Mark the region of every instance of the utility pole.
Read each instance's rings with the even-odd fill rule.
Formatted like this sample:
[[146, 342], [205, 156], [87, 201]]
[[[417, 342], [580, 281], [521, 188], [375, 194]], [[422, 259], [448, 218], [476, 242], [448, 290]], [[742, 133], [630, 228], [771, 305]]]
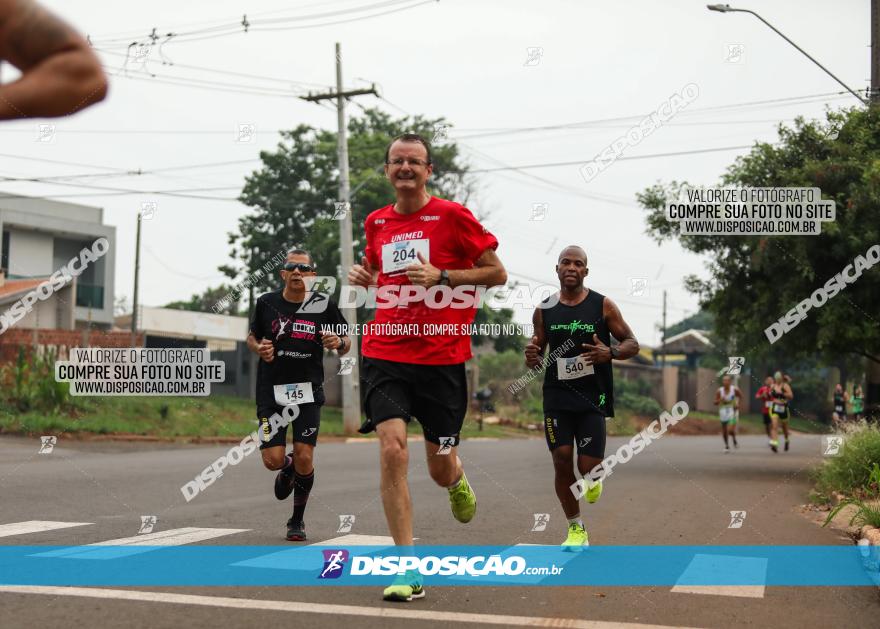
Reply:
[[666, 351], [665, 347], [666, 337], [667, 321], [666, 317], [667, 313], [667, 292], [664, 288], [663, 295], [662, 324], [662, 346], [663, 352], [661, 356], [661, 367], [665, 368], [666, 364]]
[[140, 249], [141, 235], [142, 211], [138, 211], [136, 235], [135, 261], [134, 278], [133, 303], [131, 323], [132, 342], [134, 345], [134, 340], [137, 333], [139, 298], [139, 269]]
[[880, 104], [880, 0], [872, 0], [871, 5], [871, 86], [870, 103], [875, 106]]
[[[345, 111], [345, 101], [348, 97], [371, 94], [379, 97], [375, 84], [363, 89], [343, 90], [341, 54], [341, 47], [338, 41], [335, 45], [336, 69], [336, 90], [327, 93], [315, 94], [299, 97], [304, 100], [316, 103], [325, 100], [336, 99], [338, 129], [337, 142], [339, 177], [339, 201], [344, 203], [345, 212], [340, 222], [340, 261], [343, 277], [354, 263], [352, 244], [352, 219], [348, 153]], [[356, 360], [350, 375], [342, 375], [342, 397], [344, 428], [346, 433], [355, 433], [361, 424], [359, 373], [358, 364]], [[340, 310], [351, 326], [357, 325], [357, 310], [351, 307], [345, 307]], [[352, 332], [350, 336], [352, 344], [351, 354], [356, 357], [359, 351], [357, 338]]]

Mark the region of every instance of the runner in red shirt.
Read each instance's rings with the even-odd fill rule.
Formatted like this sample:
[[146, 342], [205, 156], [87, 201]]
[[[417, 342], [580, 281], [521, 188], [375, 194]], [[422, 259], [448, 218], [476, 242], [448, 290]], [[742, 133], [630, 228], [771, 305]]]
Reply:
[[[762, 387], [760, 387], [756, 393], [755, 398], [762, 400], [762, 414], [765, 430], [769, 440], [771, 438], [771, 427], [770, 408], [772, 405], [772, 394], [771, 396], [773, 381], [772, 376], [767, 376]], [[769, 445], [772, 447], [772, 440]]]
[[[407, 478], [408, 459], [406, 425], [415, 416], [423, 428], [429, 473], [437, 484], [448, 489], [454, 517], [463, 523], [472, 520], [477, 501], [465, 475], [456, 450], [468, 403], [464, 362], [471, 358], [470, 335], [462, 326], [473, 323], [476, 308], [428, 307], [428, 302], [441, 303], [442, 287], [437, 297], [377, 310], [376, 319], [363, 329], [361, 385], [366, 418], [361, 433], [377, 430], [380, 443], [381, 489], [386, 518], [396, 545], [413, 546], [412, 510]], [[432, 172], [430, 146], [423, 137], [407, 133], [394, 139], [386, 150], [385, 175], [395, 189], [397, 202], [370, 213], [365, 222], [366, 246], [361, 265], [354, 265], [348, 275], [349, 283], [361, 287], [399, 285], [401, 293], [408, 287], [496, 286], [506, 283], [507, 273], [495, 253], [499, 241], [480, 224], [466, 207], [429, 195], [425, 185]], [[419, 574], [407, 573], [384, 591], [384, 599], [406, 601], [425, 596]], [[456, 326], [444, 334], [422, 333], [443, 324]], [[379, 292], [377, 302], [385, 301]]]

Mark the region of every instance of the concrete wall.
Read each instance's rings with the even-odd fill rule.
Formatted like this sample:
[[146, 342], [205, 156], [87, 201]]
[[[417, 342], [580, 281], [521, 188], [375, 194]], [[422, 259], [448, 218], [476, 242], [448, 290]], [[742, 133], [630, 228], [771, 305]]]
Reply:
[[91, 206], [86, 206], [73, 203], [50, 200], [39, 197], [25, 197], [23, 198], [0, 198], [0, 212], [6, 210], [57, 217], [62, 217], [72, 221], [91, 223], [103, 223], [103, 209]]
[[[31, 311], [15, 324], [15, 327], [30, 328], [72, 330], [75, 326], [74, 317], [74, 286], [70, 284], [55, 292], [45, 301], [36, 300]], [[9, 306], [2, 307], [3, 311]]]
[[10, 228], [9, 255], [9, 276], [49, 276], [54, 272], [53, 263], [53, 235], [46, 233]]
[[662, 386], [660, 402], [664, 409], [670, 409], [673, 405], [679, 401], [678, 394], [679, 370], [678, 366], [667, 366], [662, 368]]

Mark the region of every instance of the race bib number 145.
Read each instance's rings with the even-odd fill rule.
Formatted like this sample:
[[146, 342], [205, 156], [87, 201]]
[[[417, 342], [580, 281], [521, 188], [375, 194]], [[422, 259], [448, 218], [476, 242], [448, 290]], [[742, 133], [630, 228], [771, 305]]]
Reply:
[[275, 400], [277, 404], [284, 406], [292, 404], [299, 404], [314, 403], [314, 398], [313, 391], [311, 382], [299, 383], [279, 385], [273, 387]]

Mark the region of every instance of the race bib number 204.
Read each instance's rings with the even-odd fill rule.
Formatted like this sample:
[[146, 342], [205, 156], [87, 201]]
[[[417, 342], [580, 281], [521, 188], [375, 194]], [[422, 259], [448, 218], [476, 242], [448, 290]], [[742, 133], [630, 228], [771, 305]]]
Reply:
[[382, 248], [382, 271], [386, 274], [390, 274], [402, 271], [407, 267], [413, 264], [420, 264], [418, 254], [421, 254], [425, 260], [429, 260], [429, 239], [413, 239], [385, 244]]

